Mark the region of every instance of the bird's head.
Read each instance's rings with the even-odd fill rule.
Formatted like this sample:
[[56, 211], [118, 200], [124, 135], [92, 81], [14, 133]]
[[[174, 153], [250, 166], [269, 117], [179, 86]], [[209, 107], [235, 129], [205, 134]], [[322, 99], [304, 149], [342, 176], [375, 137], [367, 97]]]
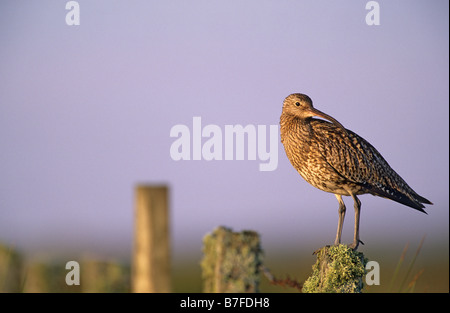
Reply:
[[314, 116], [323, 118], [331, 122], [346, 132], [345, 128], [335, 119], [332, 117], [314, 108], [311, 98], [307, 95], [298, 93], [294, 93], [285, 98], [283, 105], [283, 114], [294, 116], [300, 119], [305, 120]]

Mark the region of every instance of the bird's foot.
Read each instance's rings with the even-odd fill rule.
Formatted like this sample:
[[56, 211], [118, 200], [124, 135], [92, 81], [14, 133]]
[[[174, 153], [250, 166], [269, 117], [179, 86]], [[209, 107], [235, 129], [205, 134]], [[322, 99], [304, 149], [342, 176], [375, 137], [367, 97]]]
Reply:
[[357, 239], [359, 240], [356, 240], [351, 244], [348, 245], [349, 249], [350, 247], [351, 249], [356, 251], [359, 245], [360, 242], [363, 246], [364, 244], [361, 240]]

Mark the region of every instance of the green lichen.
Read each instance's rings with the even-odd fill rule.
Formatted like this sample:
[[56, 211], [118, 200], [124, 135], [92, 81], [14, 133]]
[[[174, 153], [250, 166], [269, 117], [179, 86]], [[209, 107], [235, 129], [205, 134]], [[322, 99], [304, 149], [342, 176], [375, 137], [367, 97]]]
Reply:
[[204, 257], [201, 263], [202, 271], [202, 276], [204, 283], [204, 292], [258, 292], [260, 280], [260, 273], [259, 269], [262, 262], [263, 254], [260, 246], [259, 235], [252, 231], [234, 232], [230, 229], [225, 227], [218, 227], [212, 233], [205, 236], [203, 240], [203, 249]]
[[339, 246], [324, 247], [317, 252], [317, 262], [312, 266], [313, 271], [312, 275], [306, 280], [303, 286], [303, 292], [308, 293], [357, 293], [362, 292], [363, 286], [363, 278], [366, 272], [365, 267], [367, 260], [362, 253], [353, 250], [345, 245], [337, 245]]

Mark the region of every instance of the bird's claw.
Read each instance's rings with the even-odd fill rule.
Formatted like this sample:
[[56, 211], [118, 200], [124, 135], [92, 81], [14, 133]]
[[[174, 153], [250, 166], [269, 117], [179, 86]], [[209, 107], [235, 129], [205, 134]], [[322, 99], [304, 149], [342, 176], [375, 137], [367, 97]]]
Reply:
[[350, 247], [351, 249], [356, 251], [359, 245], [360, 242], [363, 246], [364, 244], [361, 240], [357, 239], [359, 240], [353, 242], [353, 243], [348, 245], [349, 249]]

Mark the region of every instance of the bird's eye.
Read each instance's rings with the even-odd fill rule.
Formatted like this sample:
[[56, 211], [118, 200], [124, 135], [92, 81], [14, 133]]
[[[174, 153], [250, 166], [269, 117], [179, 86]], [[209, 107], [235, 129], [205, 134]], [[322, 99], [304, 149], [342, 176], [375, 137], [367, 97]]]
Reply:
[[295, 104], [297, 107], [300, 106], [300, 102], [296, 102]]

